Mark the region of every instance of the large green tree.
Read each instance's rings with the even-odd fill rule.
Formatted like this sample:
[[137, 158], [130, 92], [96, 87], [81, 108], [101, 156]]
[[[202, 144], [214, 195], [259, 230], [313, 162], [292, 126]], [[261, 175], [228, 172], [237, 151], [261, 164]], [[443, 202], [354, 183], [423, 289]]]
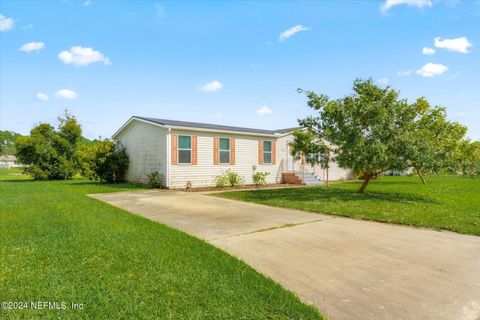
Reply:
[[16, 156], [20, 162], [26, 165], [24, 169], [26, 173], [31, 175], [36, 179], [40, 180], [47, 179], [51, 180], [56, 179], [69, 179], [75, 174], [77, 165], [76, 156], [76, 148], [78, 140], [81, 138], [81, 128], [75, 117], [65, 112], [64, 118], [59, 118], [59, 125], [57, 130], [49, 124], [43, 123], [36, 126], [30, 131], [30, 135], [18, 137], [15, 142]]
[[460, 145], [455, 156], [456, 159], [458, 159], [459, 167], [459, 172], [466, 176], [469, 176], [473, 178], [480, 176], [480, 141], [470, 141], [465, 139]]
[[455, 164], [451, 158], [451, 154], [456, 150], [458, 143], [465, 133], [464, 127], [447, 121], [444, 109], [440, 108], [431, 108], [426, 99], [420, 99], [410, 105], [406, 99], [401, 99], [398, 92], [389, 87], [383, 88], [375, 85], [372, 80], [366, 80], [356, 79], [353, 86], [353, 93], [342, 98], [331, 100], [328, 96], [310, 91], [298, 90], [306, 94], [309, 106], [318, 112], [317, 115], [299, 120], [300, 125], [312, 133], [314, 141], [328, 141], [331, 145], [333, 159], [343, 168], [347, 168], [360, 175], [365, 180], [357, 191], [362, 194], [370, 180], [387, 171], [402, 171], [412, 166], [417, 169], [432, 172]]
[[454, 157], [466, 133], [466, 128], [458, 123], [452, 122], [448, 120], [445, 108], [441, 107], [432, 107], [425, 98], [418, 98], [406, 111], [404, 115], [405, 131], [400, 138], [403, 142], [401, 148], [403, 154], [408, 165], [413, 168], [420, 178], [423, 183], [426, 184], [425, 178], [423, 177], [422, 172], [433, 173], [437, 173], [443, 170], [450, 172], [455, 172], [458, 167], [459, 163], [458, 159]]
[[118, 142], [107, 139], [101, 140], [85, 141], [80, 143], [77, 154], [82, 175], [94, 180], [103, 181], [111, 183], [115, 183], [124, 181], [126, 172], [129, 165], [129, 159], [125, 147]]
[[11, 155], [15, 154], [15, 146], [14, 146], [16, 138], [20, 136], [21, 135], [17, 133], [12, 131], [4, 131], [0, 130], [0, 155]]
[[353, 89], [354, 93], [339, 99], [333, 100], [322, 94], [317, 94], [312, 91], [304, 91], [308, 99], [308, 105], [319, 113], [315, 116], [311, 116], [299, 121], [300, 125], [315, 133], [316, 139], [320, 141], [325, 140], [332, 144], [332, 150], [334, 154], [334, 159], [340, 167], [349, 169], [363, 176], [364, 182], [356, 192], [362, 193], [371, 179], [388, 170], [406, 170], [406, 164], [399, 154], [400, 136], [404, 130], [404, 123], [401, 117], [408, 105], [407, 101], [399, 99], [398, 92], [389, 88], [381, 88], [373, 84], [371, 80], [364, 81], [358, 79], [354, 82]]

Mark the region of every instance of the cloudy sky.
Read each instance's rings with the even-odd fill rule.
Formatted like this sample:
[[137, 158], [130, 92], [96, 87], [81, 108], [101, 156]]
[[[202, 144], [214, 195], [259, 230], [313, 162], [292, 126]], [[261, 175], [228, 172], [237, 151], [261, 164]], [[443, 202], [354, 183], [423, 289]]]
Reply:
[[424, 0], [289, 2], [233, 2], [77, 1], [15, 1], [1, 0], [0, 5], [0, 129], [27, 133], [34, 124], [41, 122], [53, 123], [66, 107], [81, 121], [86, 137], [109, 137], [132, 115], [273, 129], [296, 126], [296, 119], [311, 113], [305, 103], [305, 97], [296, 92], [297, 88], [310, 89], [336, 98], [350, 93], [353, 80], [358, 77], [371, 78], [381, 86], [389, 85], [401, 91], [402, 96], [412, 100], [423, 95], [434, 104], [447, 107], [450, 118], [468, 126], [470, 138], [480, 139], [480, 7], [480, 1]]

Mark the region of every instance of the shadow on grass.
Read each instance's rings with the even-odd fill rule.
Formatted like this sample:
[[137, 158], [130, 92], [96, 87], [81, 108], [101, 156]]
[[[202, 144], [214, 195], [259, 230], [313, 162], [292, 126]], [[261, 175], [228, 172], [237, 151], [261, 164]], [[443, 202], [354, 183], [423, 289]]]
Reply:
[[[380, 185], [424, 185], [420, 180], [416, 181], [407, 181], [403, 180], [395, 181], [388, 181], [380, 179], [376, 180], [372, 180], [373, 184]], [[428, 184], [428, 179], [427, 182]]]
[[354, 191], [331, 187], [316, 187], [310, 188], [294, 188], [270, 190], [242, 191], [249, 193], [246, 198], [267, 201], [277, 201], [275, 200], [294, 202], [325, 201], [360, 201], [371, 200], [402, 203], [417, 202], [427, 204], [434, 204], [439, 203], [433, 199], [428, 198], [417, 195], [407, 194], [392, 192], [366, 192], [362, 194], [355, 193]]
[[32, 179], [30, 178], [22, 178], [20, 179], [0, 179], [0, 182], [16, 183], [21, 182], [25, 183], [26, 182], [40, 182], [42, 181]]
[[71, 181], [71, 180], [67, 183], [67, 185], [72, 186], [78, 186], [82, 187], [87, 186], [102, 186], [115, 188], [122, 189], [137, 189], [146, 188], [140, 184], [131, 183], [127, 182], [117, 183], [108, 183], [97, 181], [86, 180], [82, 181], [76, 180], [78, 181]]

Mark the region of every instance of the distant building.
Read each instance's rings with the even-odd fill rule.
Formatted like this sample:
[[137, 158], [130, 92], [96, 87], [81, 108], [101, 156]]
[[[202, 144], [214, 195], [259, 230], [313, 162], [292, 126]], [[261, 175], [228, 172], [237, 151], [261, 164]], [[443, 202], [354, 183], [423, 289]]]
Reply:
[[0, 157], [0, 168], [4, 168], [21, 167], [22, 165], [18, 163], [16, 157], [12, 155], [3, 155], [1, 156]]

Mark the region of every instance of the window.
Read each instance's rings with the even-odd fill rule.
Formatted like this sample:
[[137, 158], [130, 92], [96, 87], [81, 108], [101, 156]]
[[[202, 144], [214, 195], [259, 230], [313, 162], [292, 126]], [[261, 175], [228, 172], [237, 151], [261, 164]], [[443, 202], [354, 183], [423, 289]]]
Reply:
[[192, 150], [191, 137], [192, 136], [185, 136], [179, 135], [178, 138], [178, 163], [187, 163], [187, 164], [191, 163]]
[[226, 163], [230, 163], [230, 139], [228, 138], [219, 138], [219, 163], [225, 164]]
[[266, 164], [271, 164], [272, 162], [272, 141], [266, 140], [264, 140], [263, 143], [263, 162]]

